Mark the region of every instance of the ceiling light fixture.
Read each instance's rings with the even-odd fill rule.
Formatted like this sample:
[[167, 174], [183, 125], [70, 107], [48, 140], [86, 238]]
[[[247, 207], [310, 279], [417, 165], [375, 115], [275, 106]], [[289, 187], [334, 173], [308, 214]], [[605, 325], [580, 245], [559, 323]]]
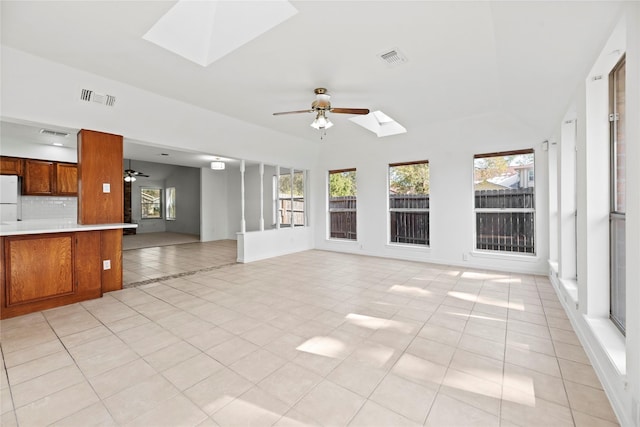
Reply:
[[128, 175], [124, 177], [124, 181], [127, 182], [135, 182], [136, 180], [137, 179], [133, 176], [130, 176]]
[[63, 144], [58, 142], [55, 142], [51, 144], [54, 146], [59, 146], [59, 147], [63, 146]]
[[212, 161], [210, 166], [212, 170], [224, 170], [225, 168], [225, 163], [221, 161]]
[[333, 123], [327, 118], [325, 114], [325, 110], [319, 110], [315, 119], [310, 125], [312, 127], [319, 130], [324, 130], [329, 128], [333, 126]]

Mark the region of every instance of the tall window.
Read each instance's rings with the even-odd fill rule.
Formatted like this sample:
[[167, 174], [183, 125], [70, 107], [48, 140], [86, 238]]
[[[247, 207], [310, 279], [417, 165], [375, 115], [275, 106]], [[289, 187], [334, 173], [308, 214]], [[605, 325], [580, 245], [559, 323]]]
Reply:
[[281, 169], [278, 185], [279, 193], [279, 203], [280, 225], [284, 227], [297, 226], [305, 226], [305, 173], [300, 170], [293, 170], [285, 169]]
[[155, 188], [141, 187], [141, 219], [158, 219], [162, 218], [162, 188]]
[[625, 58], [624, 56], [612, 71], [609, 77], [610, 87], [610, 145], [611, 149], [610, 162], [610, 191], [611, 197], [610, 222], [610, 318], [624, 335], [626, 327], [626, 237], [625, 215], [626, 211], [626, 141], [624, 132], [625, 120]]
[[175, 187], [170, 187], [166, 189], [165, 195], [166, 205], [166, 209], [165, 216], [166, 220], [176, 220], [176, 194]]
[[429, 165], [428, 161], [417, 161], [419, 162], [389, 164], [389, 200], [390, 222], [390, 242], [429, 246]]
[[329, 209], [330, 223], [329, 234], [330, 238], [344, 239], [353, 240], [357, 240], [356, 205], [356, 169], [344, 169], [340, 170], [329, 171]]
[[289, 169], [281, 168], [279, 177], [278, 186], [279, 214], [279, 223], [281, 227], [290, 227], [292, 224], [292, 177]]
[[535, 198], [534, 185], [535, 181], [534, 154], [533, 149], [507, 152], [484, 154], [474, 156], [474, 175], [476, 234], [476, 249], [501, 252], [535, 254]]

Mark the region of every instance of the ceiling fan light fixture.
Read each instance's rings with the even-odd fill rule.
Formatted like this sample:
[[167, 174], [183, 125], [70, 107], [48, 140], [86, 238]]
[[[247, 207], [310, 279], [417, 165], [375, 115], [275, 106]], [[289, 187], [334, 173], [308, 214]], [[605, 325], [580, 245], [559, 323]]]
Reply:
[[133, 176], [130, 176], [128, 175], [124, 177], [124, 181], [127, 182], [135, 182], [136, 180], [137, 179]]
[[318, 130], [325, 130], [333, 126], [333, 123], [327, 118], [326, 117], [323, 111], [319, 111], [317, 116], [315, 120], [309, 125], [312, 127]]

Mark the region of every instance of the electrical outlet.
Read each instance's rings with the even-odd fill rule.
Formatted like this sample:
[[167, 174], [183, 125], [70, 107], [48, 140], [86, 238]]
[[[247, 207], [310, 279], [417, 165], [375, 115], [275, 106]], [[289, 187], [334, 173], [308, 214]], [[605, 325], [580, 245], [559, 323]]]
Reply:
[[111, 268], [111, 264], [110, 260], [103, 260], [103, 270], [110, 270]]
[[463, 261], [468, 261], [469, 259], [469, 254], [465, 252], [462, 257], [463, 259]]

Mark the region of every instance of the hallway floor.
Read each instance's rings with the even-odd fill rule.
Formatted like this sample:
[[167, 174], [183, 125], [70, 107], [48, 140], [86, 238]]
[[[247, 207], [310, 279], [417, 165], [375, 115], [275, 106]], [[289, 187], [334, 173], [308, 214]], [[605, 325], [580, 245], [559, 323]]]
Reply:
[[[105, 294], [103, 298], [1, 321], [2, 373], [0, 387], [2, 426], [73, 426], [106, 425], [149, 426], [502, 426], [613, 426], [618, 424], [609, 402], [549, 282], [546, 277], [463, 269], [313, 250], [248, 264], [232, 264]], [[197, 258], [210, 259], [208, 249], [190, 251], [187, 244], [138, 254], [136, 259], [126, 259], [129, 268], [136, 263], [165, 273], [202, 267]]]
[[235, 263], [237, 258], [237, 245], [235, 240], [217, 240], [219, 241], [186, 243], [174, 245], [153, 247], [138, 249], [123, 250], [123, 287], [127, 288], [153, 282], [162, 279], [167, 279], [181, 277], [205, 270]]

